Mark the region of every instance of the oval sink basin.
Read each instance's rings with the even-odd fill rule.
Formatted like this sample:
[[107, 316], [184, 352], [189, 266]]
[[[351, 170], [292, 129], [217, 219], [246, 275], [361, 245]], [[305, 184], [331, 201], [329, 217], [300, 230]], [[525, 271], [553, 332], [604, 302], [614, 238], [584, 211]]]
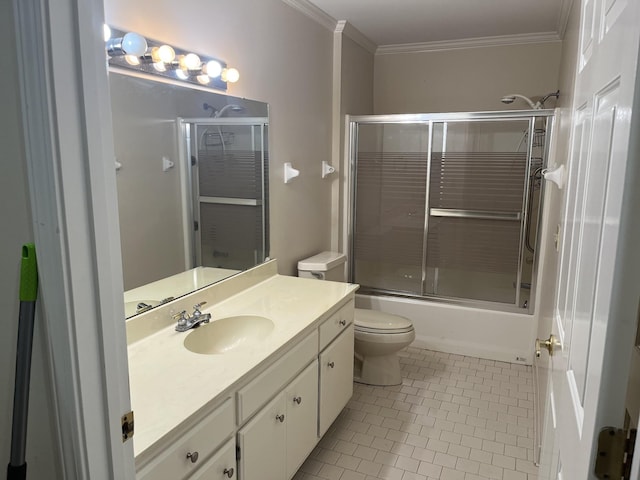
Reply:
[[195, 353], [204, 354], [222, 354], [227, 352], [254, 345], [259, 342], [273, 330], [275, 324], [265, 317], [250, 315], [228, 317], [213, 321], [208, 324], [203, 324], [188, 334], [184, 341], [184, 347]]

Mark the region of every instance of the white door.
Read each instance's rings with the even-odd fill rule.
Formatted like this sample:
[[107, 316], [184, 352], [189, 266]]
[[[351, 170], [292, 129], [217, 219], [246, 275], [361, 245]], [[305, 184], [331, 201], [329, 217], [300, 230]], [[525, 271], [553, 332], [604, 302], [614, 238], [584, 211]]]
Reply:
[[634, 93], [637, 89], [636, 74], [640, 25], [640, 2], [633, 0], [583, 0], [578, 65], [575, 88], [572, 147], [563, 221], [563, 235], [553, 332], [559, 343], [553, 355], [548, 415], [554, 416], [547, 424], [556, 424], [555, 448], [559, 450], [559, 466], [541, 472], [543, 478], [559, 478], [573, 480], [593, 478], [598, 431], [607, 426], [623, 427], [624, 403], [640, 288], [640, 267], [636, 250], [640, 235], [632, 205], [638, 202], [637, 184], [639, 180], [637, 148], [631, 129], [639, 126], [632, 116]]

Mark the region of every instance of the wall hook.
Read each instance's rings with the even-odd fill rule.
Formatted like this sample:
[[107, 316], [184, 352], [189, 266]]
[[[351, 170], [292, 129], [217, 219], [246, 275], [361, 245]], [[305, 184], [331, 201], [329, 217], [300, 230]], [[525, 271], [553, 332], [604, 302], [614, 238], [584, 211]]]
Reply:
[[565, 169], [564, 165], [562, 165], [554, 170], [545, 169], [541, 171], [544, 179], [552, 182], [556, 184], [559, 189], [563, 189], [565, 180]]
[[335, 168], [328, 163], [327, 161], [323, 161], [322, 164], [322, 178], [324, 178], [330, 174], [331, 174], [335, 172]]
[[172, 161], [167, 157], [162, 157], [163, 171], [164, 172], [165, 172], [174, 167], [175, 165], [173, 161]]
[[288, 163], [284, 163], [284, 182], [286, 183], [290, 183], [292, 179], [299, 176], [300, 172], [299, 170], [293, 168], [291, 162], [286, 162]]

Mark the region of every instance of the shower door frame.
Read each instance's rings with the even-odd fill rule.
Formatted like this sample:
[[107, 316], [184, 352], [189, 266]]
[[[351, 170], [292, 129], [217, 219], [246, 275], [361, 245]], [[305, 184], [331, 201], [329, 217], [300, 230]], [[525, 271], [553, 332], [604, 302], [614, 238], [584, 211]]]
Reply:
[[428, 128], [428, 150], [424, 153], [427, 164], [425, 192], [425, 213], [423, 237], [423, 251], [421, 289], [425, 293], [426, 271], [426, 258], [428, 246], [428, 231], [430, 211], [430, 190], [434, 124], [441, 124], [479, 121], [528, 120], [526, 168], [524, 178], [523, 202], [520, 221], [520, 238], [519, 242], [516, 296], [514, 304], [455, 297], [439, 296], [435, 294], [413, 294], [406, 292], [367, 287], [362, 289], [366, 293], [426, 300], [477, 308], [509, 312], [534, 314], [537, 285], [536, 279], [539, 261], [540, 241], [545, 183], [541, 182], [540, 188], [535, 245], [531, 276], [530, 294], [527, 308], [519, 306], [525, 250], [525, 238], [532, 226], [528, 224], [528, 208], [533, 145], [537, 118], [546, 119], [545, 128], [545, 142], [542, 154], [542, 168], [546, 167], [548, 161], [554, 121], [555, 111], [550, 109], [539, 110], [521, 110], [419, 114], [357, 115], [347, 115], [345, 123], [348, 142], [345, 151], [348, 161], [345, 195], [346, 210], [345, 214], [346, 224], [344, 240], [348, 248], [347, 269], [349, 281], [353, 282], [355, 278], [355, 238], [357, 183], [358, 126], [365, 124], [425, 124]]

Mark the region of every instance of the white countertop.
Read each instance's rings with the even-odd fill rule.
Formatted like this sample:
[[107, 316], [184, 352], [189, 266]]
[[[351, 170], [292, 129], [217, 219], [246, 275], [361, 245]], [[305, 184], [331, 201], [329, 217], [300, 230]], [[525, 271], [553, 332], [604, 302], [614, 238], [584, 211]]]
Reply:
[[[173, 322], [157, 331], [130, 344], [128, 348], [131, 400], [135, 418], [134, 452], [137, 458], [142, 453], [148, 453], [152, 446], [169, 435], [189, 418], [215, 404], [219, 395], [228, 392], [231, 387], [248, 378], [253, 370], [279, 351], [292, 339], [315, 328], [323, 316], [355, 292], [358, 285], [275, 275], [218, 303], [209, 300], [209, 309], [202, 311], [212, 313], [212, 320], [238, 315], [259, 315], [274, 321], [274, 330], [258, 344], [219, 355], [195, 354], [182, 345], [189, 332], [180, 333], [175, 331]], [[200, 292], [215, 292], [216, 284]]]

